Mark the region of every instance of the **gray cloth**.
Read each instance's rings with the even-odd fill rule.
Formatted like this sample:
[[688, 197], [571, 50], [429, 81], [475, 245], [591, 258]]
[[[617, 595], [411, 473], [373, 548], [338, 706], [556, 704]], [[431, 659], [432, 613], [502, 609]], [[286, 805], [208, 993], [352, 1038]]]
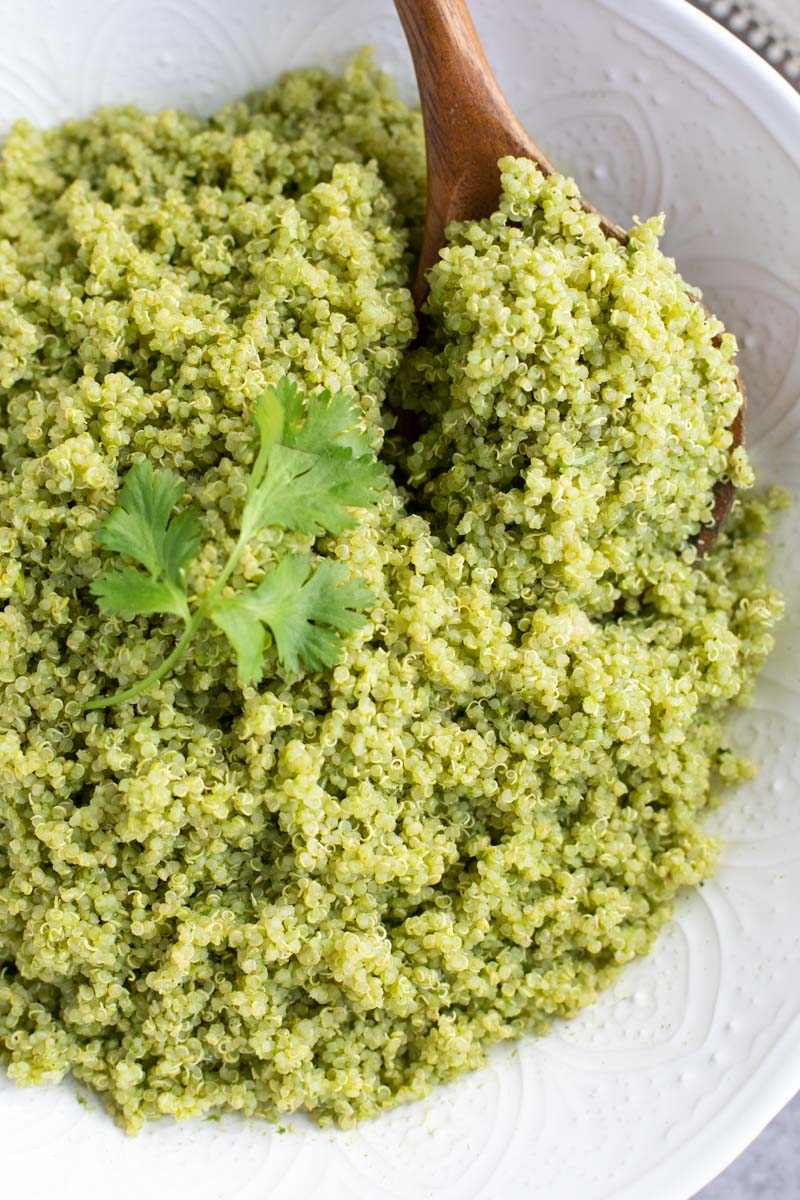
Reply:
[[719, 20], [766, 59], [796, 86], [800, 88], [800, 0], [690, 0], [698, 7]]

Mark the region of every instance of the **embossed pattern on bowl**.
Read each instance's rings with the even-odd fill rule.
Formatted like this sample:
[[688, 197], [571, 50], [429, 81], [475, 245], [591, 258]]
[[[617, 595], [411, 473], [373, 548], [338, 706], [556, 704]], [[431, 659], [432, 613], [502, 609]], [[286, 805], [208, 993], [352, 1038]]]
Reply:
[[[800, 583], [800, 510], [794, 509], [781, 524], [775, 574], [787, 593], [789, 613], [751, 709], [735, 715], [738, 743], [763, 760], [758, 780], [731, 796], [712, 820], [725, 845], [716, 880], [685, 899], [650, 959], [630, 967], [594, 1008], [545, 1039], [498, 1051], [488, 1069], [350, 1134], [314, 1131], [298, 1120], [287, 1135], [228, 1117], [219, 1123], [152, 1128], [128, 1142], [95, 1107], [81, 1108], [68, 1088], [19, 1091], [0, 1078], [0, 1148], [5, 1186], [27, 1199], [164, 1196], [197, 1200], [346, 1200], [685, 1200], [735, 1156], [800, 1085]], [[669, 218], [666, 245], [688, 277], [703, 286], [710, 305], [740, 333], [742, 370], [750, 402], [750, 444], [762, 479], [797, 489], [800, 472], [800, 99], [753, 54], [680, 0], [472, 0], [476, 22], [511, 101], [542, 145], [604, 211], [622, 223], [663, 209]], [[414, 93], [410, 65], [389, 0], [69, 0], [0, 0], [0, 136], [19, 115], [43, 125], [109, 103], [136, 100], [150, 109], [172, 105], [206, 112], [299, 63], [336, 62], [367, 40], [410, 97]]]

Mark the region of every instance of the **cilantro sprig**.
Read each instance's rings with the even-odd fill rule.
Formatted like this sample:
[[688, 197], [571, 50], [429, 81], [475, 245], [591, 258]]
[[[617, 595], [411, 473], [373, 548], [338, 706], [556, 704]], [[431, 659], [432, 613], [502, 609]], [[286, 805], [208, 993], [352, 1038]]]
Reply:
[[148, 691], [177, 664], [204, 623], [212, 622], [225, 636], [236, 654], [238, 674], [243, 685], [262, 679], [268, 647], [274, 642], [279, 660], [291, 672], [334, 665], [341, 651], [341, 636], [363, 626], [372, 596], [362, 581], [350, 579], [344, 564], [323, 558], [314, 566], [307, 555], [286, 555], [253, 587], [226, 594], [225, 589], [248, 544], [263, 528], [276, 527], [318, 536], [326, 532], [337, 534], [358, 523], [352, 510], [374, 507], [387, 480], [383, 466], [376, 460], [361, 426], [359, 409], [348, 395], [323, 391], [306, 399], [296, 385], [285, 378], [257, 399], [251, 412], [258, 434], [258, 449], [251, 473], [237, 540], [212, 587], [193, 602], [189, 595], [187, 572], [200, 550], [202, 525], [197, 508], [174, 512], [186, 485], [171, 469], [155, 469], [146, 461], [128, 471], [117, 504], [96, 535], [101, 547], [138, 563], [112, 569], [90, 585], [103, 611], [126, 618], [155, 614], [176, 615], [183, 621], [184, 631], [165, 660], [137, 684], [112, 696], [93, 699], [84, 707], [97, 709], [132, 700]]

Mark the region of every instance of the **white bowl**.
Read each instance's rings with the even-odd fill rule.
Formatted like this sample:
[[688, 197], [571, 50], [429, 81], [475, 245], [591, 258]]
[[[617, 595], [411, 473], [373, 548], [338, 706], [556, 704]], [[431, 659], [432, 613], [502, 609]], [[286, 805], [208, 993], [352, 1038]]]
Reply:
[[[5, 1194], [72, 1200], [159, 1198], [325, 1200], [495, 1200], [685, 1200], [727, 1164], [800, 1087], [800, 561], [800, 512], [794, 510], [782, 524], [776, 574], [788, 594], [789, 612], [751, 710], [737, 720], [739, 743], [763, 758], [758, 780], [729, 798], [712, 822], [725, 843], [716, 880], [686, 898], [650, 958], [629, 968], [595, 1008], [549, 1035], [496, 1053], [488, 1070], [438, 1090], [432, 1098], [346, 1134], [315, 1131], [298, 1121], [284, 1137], [266, 1125], [227, 1118], [217, 1124], [161, 1125], [130, 1142], [95, 1108], [80, 1107], [69, 1087], [21, 1091], [0, 1080], [0, 1140]], [[741, 364], [750, 400], [750, 441], [762, 479], [796, 485], [800, 458], [800, 99], [762, 60], [681, 0], [473, 0], [474, 13], [489, 54], [518, 112], [557, 163], [573, 173], [599, 207], [621, 221], [666, 210], [668, 248], [742, 340]], [[21, 115], [43, 125], [120, 101], [207, 111], [297, 64], [335, 62], [366, 41], [413, 96], [410, 65], [390, 0], [69, 0], [0, 0], [0, 135]]]

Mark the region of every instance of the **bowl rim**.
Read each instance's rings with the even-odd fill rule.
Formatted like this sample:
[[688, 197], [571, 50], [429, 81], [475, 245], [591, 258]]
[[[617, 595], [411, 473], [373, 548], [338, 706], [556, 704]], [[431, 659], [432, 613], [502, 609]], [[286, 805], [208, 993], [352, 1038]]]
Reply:
[[[715, 42], [719, 51], [742, 68], [742, 77], [737, 79], [738, 94], [746, 93], [748, 106], [758, 101], [784, 108], [788, 126], [794, 118], [797, 126], [794, 139], [788, 138], [784, 125], [770, 126], [770, 132], [787, 152], [794, 163], [800, 167], [800, 92], [773, 66], [755, 50], [707, 12], [695, 6], [692, 0], [649, 0], [646, 13], [637, 11], [636, 21], [643, 27], [668, 26], [673, 34], [680, 23], [684, 23], [698, 35], [688, 40], [689, 56], [694, 58], [704, 42]], [[636, 0], [598, 0], [603, 5], [629, 15]]]
[[[666, 1200], [689, 1200], [737, 1158], [800, 1089], [800, 1002], [796, 1011], [762, 1059], [745, 1086], [703, 1126], [672, 1152], [665, 1146], [663, 1157], [615, 1194], [613, 1200]], [[690, 60], [715, 70], [723, 81], [735, 81], [738, 96], [786, 153], [797, 172], [800, 193], [800, 95], [786, 78], [742, 40], [688, 0], [651, 0], [645, 5], [633, 0], [593, 0], [600, 8], [635, 21], [636, 25], [662, 42], [668, 37]]]
[[[619, 1193], [615, 1200], [640, 1200], [645, 1191], [650, 1200], [689, 1200], [727, 1168], [800, 1091], [800, 1003], [793, 1017], [767, 1053], [745, 1087], [698, 1132], [665, 1160], [657, 1163]], [[762, 56], [706, 12], [686, 0], [649, 0], [646, 13], [637, 10], [636, 19], [639, 26], [657, 33], [668, 25], [672, 38], [683, 27], [689, 35], [683, 48], [692, 61], [709, 56], [723, 63], [719, 73], [723, 79], [735, 76], [739, 96], [764, 124], [800, 172], [800, 93]], [[629, 16], [635, 0], [600, 0], [601, 5]]]

